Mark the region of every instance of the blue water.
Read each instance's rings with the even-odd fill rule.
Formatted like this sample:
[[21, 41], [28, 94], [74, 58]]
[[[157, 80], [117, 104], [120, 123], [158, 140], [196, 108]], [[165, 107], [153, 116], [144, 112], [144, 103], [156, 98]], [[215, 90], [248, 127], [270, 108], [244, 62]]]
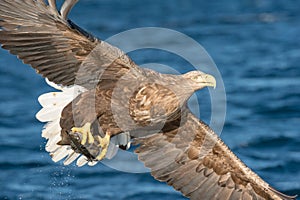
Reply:
[[[215, 62], [223, 78], [227, 96], [227, 112], [225, 126], [221, 137], [244, 162], [274, 187], [285, 193], [292, 194], [300, 193], [300, 65], [300, 22], [299, 1], [272, 0], [246, 0], [202, 1], [168, 0], [164, 1], [154, 0], [133, 0], [129, 1], [113, 0], [81, 0], [70, 16], [74, 21], [101, 38], [105, 39], [117, 33], [133, 28], [149, 26], [170, 28], [188, 35], [204, 46]], [[53, 163], [44, 149], [45, 141], [40, 135], [43, 125], [35, 119], [35, 114], [40, 108], [36, 98], [41, 94], [52, 90], [30, 67], [26, 66], [5, 51], [0, 51], [0, 199], [146, 199], [166, 199], [175, 200], [186, 199], [165, 184], [157, 182], [147, 173], [139, 174], [120, 172], [99, 164], [94, 167], [77, 168], [73, 165], [66, 167], [59, 163]], [[137, 63], [161, 62], [170, 66], [183, 66], [184, 62], [169, 54], [149, 50], [133, 53], [132, 56]], [[206, 113], [205, 109], [209, 103], [203, 102], [203, 119], [207, 121], [209, 117]], [[202, 91], [199, 96], [207, 95], [207, 91]]]

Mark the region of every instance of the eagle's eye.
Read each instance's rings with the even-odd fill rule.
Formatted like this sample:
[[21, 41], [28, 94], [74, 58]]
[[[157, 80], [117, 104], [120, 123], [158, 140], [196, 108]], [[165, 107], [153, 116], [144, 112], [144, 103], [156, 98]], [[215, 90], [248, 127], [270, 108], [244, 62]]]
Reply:
[[197, 81], [199, 79], [199, 75], [194, 75], [193, 77], [192, 75], [192, 80], [195, 81]]

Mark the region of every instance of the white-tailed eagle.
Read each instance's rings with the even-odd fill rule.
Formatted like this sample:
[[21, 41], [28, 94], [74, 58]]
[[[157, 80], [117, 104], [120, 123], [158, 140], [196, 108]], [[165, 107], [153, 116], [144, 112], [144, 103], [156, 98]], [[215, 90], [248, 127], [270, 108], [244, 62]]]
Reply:
[[116, 148], [128, 149], [131, 139], [138, 147], [135, 152], [146, 167], [150, 168], [152, 176], [158, 180], [166, 182], [187, 197], [194, 199], [294, 199], [295, 197], [285, 195], [275, 190], [242, 163], [218, 137], [211, 129], [191, 113], [187, 106], [187, 101], [194, 92], [207, 86], [215, 87], [216, 83], [214, 77], [199, 71], [194, 71], [181, 75], [171, 75], [163, 74], [137, 66], [124, 52], [93, 36], [68, 19], [68, 14], [78, 0], [66, 0], [59, 11], [54, 0], [0, 0], [0, 42], [3, 48], [15, 55], [25, 63], [31, 65], [37, 72], [47, 79], [50, 85], [61, 91], [42, 95], [39, 100], [43, 108], [36, 116], [41, 122], [48, 122], [42, 134], [48, 141], [46, 148], [55, 162], [64, 159], [64, 164], [68, 165], [77, 159], [77, 165], [81, 166], [87, 163], [92, 165], [101, 160], [112, 156]]

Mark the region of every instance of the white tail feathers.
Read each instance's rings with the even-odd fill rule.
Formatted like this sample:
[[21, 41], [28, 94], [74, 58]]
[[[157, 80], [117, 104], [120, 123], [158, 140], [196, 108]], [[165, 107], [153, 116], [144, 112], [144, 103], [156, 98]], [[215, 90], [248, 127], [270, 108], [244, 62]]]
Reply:
[[[41, 95], [38, 99], [39, 102], [43, 108], [35, 115], [37, 119], [42, 122], [47, 122], [42, 132], [42, 137], [46, 138], [48, 141], [46, 145], [46, 149], [50, 154], [54, 162], [57, 162], [65, 158], [64, 165], [69, 165], [77, 159], [76, 164], [80, 167], [86, 164], [93, 166], [98, 162], [89, 162], [85, 156], [78, 153], [74, 152], [70, 146], [57, 144], [61, 139], [61, 131], [60, 122], [61, 114], [65, 106], [66, 106], [76, 98], [80, 94], [86, 91], [86, 89], [80, 86], [75, 85], [71, 87], [63, 87], [55, 84], [51, 82], [46, 79], [47, 84], [56, 89], [61, 91], [56, 92], [52, 92]], [[130, 137], [129, 133], [123, 133], [111, 138], [111, 141], [105, 158], [110, 159], [116, 155], [120, 145], [125, 146], [128, 148], [130, 147]]]
[[56, 89], [61, 91], [47, 93], [40, 96], [38, 99], [39, 102], [43, 108], [35, 115], [37, 119], [42, 122], [48, 122], [44, 127], [42, 133], [42, 137], [46, 138], [48, 141], [46, 145], [46, 149], [50, 154], [54, 162], [57, 162], [65, 158], [64, 164], [66, 165], [70, 164], [78, 158], [81, 154], [76, 153], [72, 150], [70, 146], [62, 146], [57, 144], [61, 139], [61, 134], [60, 119], [62, 111], [68, 104], [80, 94], [87, 90], [79, 86], [65, 87], [60, 86], [55, 84], [51, 82], [46, 79], [47, 84]]
[[88, 161], [85, 156], [82, 155], [77, 161], [76, 164], [77, 166], [81, 167], [88, 163]]
[[80, 154], [77, 153], [73, 151], [72, 153], [68, 155], [68, 156], [64, 161], [64, 165], [69, 165], [70, 164], [78, 158]]

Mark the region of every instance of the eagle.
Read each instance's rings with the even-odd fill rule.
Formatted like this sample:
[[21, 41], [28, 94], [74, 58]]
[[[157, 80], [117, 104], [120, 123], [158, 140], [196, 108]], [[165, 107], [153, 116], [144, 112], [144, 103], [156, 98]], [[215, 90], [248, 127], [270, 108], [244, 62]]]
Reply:
[[165, 182], [192, 200], [207, 199], [266, 199], [285, 200], [296, 199], [296, 196], [287, 196], [274, 189], [246, 166], [222, 141], [207, 125], [192, 114], [187, 105], [187, 101], [194, 92], [205, 87], [216, 87], [216, 81], [214, 77], [199, 71], [192, 71], [182, 75], [162, 74], [152, 70], [141, 68], [136, 64], [121, 50], [97, 38], [78, 26], [67, 17], [69, 13], [78, 0], [65, 0], [59, 10], [55, 0], [0, 0], [0, 41], [2, 48], [15, 55], [25, 63], [31, 65], [37, 72], [46, 78], [48, 84], [60, 91], [43, 94], [39, 97], [39, 101], [43, 108], [38, 112], [37, 117], [41, 122], [47, 122], [42, 133], [47, 140], [46, 148], [55, 162], [64, 160], [65, 166], [75, 161], [79, 167], [86, 164], [93, 165], [106, 158], [112, 158], [118, 148], [127, 150], [132, 143], [138, 147], [134, 150], [140, 160], [151, 170], [151, 174], [155, 179]]

